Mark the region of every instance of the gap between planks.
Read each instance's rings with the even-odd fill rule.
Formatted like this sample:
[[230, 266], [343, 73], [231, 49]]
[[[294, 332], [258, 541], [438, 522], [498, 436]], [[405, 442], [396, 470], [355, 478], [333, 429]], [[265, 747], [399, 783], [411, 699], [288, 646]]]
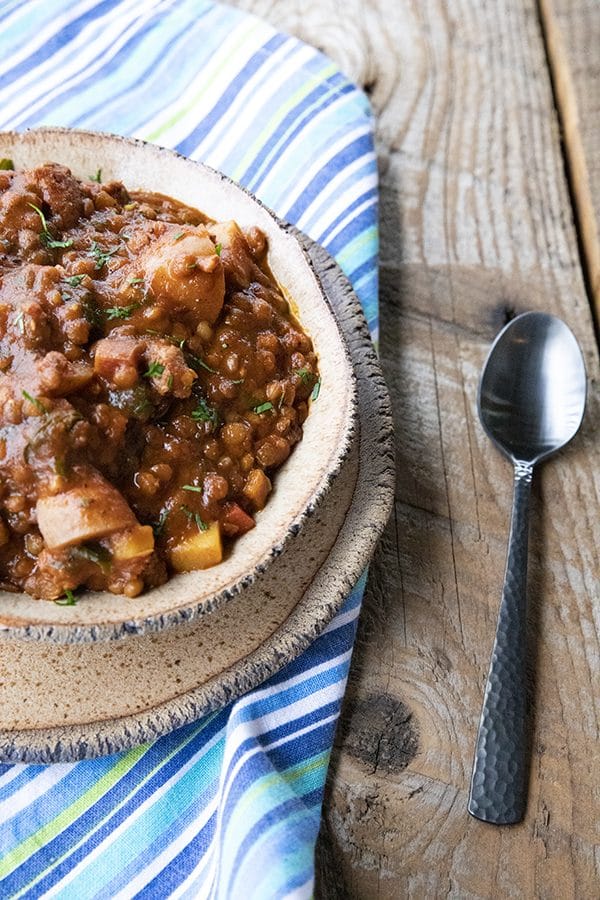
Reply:
[[561, 132], [560, 144], [565, 166], [565, 174], [570, 194], [583, 278], [591, 309], [596, 341], [600, 347], [600, 237], [591, 190], [586, 155], [580, 128], [578, 103], [571, 65], [554, 5], [554, 0], [537, 0], [537, 4], [542, 38], [546, 55], [556, 110]]

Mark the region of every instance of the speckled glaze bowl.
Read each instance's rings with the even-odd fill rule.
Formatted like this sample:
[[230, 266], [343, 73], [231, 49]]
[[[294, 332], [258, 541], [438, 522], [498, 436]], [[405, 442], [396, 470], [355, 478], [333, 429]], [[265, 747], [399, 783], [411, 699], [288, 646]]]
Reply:
[[0, 156], [12, 158], [15, 168], [26, 168], [50, 161], [66, 164], [80, 178], [102, 168], [103, 180], [120, 179], [129, 189], [143, 189], [163, 193], [197, 208], [214, 220], [234, 219], [242, 226], [257, 225], [268, 235], [270, 266], [305, 331], [311, 336], [319, 359], [322, 388], [305, 424], [303, 439], [274, 478], [274, 491], [265, 509], [257, 516], [257, 527], [239, 539], [226, 559], [213, 569], [174, 576], [164, 585], [131, 599], [106, 593], [85, 593], [74, 607], [64, 607], [18, 594], [0, 591], [0, 627], [6, 635], [18, 639], [37, 639], [71, 643], [96, 641], [160, 631], [166, 627], [188, 622], [201, 614], [216, 610], [226, 601], [244, 592], [265, 574], [271, 561], [288, 550], [310, 526], [310, 519], [327, 497], [352, 447], [356, 426], [356, 385], [348, 350], [309, 258], [290, 227], [281, 222], [253, 196], [218, 172], [158, 146], [118, 136], [55, 128], [0, 135]]

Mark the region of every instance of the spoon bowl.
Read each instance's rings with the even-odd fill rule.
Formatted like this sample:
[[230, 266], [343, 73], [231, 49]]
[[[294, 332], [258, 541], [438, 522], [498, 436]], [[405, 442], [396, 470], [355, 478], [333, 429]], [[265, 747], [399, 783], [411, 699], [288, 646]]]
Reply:
[[501, 331], [493, 344], [483, 369], [478, 396], [479, 417], [487, 434], [514, 465], [514, 496], [505, 576], [496, 632], [478, 732], [468, 806], [469, 812], [478, 819], [495, 824], [515, 824], [524, 816], [528, 765], [526, 750], [526, 587], [530, 489], [534, 466], [558, 450], [574, 437], [582, 421], [586, 398], [586, 374], [581, 350], [568, 326], [559, 319], [546, 313], [528, 312], [514, 319]]
[[580, 348], [572, 332], [563, 321], [548, 313], [528, 312], [512, 320], [498, 335], [488, 356], [481, 378], [478, 399], [479, 416], [488, 436], [514, 463], [521, 461], [534, 465], [545, 459], [569, 442], [578, 430], [584, 413], [586, 394], [586, 373]]

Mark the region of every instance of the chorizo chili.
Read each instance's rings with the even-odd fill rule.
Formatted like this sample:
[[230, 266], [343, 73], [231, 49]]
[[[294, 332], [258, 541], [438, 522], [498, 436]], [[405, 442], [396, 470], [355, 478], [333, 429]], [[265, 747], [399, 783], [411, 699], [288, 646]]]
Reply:
[[309, 337], [301, 330], [268, 267], [266, 236], [257, 228], [242, 229], [233, 221], [213, 222], [194, 209], [162, 195], [129, 191], [118, 181], [80, 180], [60, 164], [47, 164], [29, 171], [13, 171], [6, 160], [0, 171], [0, 580], [5, 588], [64, 603], [74, 602], [73, 591], [80, 586], [134, 596], [165, 581], [170, 574], [218, 564], [231, 541], [255, 526], [255, 515], [269, 499], [272, 475], [300, 439], [310, 400], [320, 390], [317, 360]]

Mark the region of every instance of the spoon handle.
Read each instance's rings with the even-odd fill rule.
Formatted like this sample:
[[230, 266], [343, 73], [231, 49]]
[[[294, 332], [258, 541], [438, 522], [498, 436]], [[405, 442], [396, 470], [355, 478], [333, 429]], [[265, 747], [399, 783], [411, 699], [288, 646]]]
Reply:
[[505, 577], [495, 639], [484, 697], [475, 753], [468, 808], [474, 817], [493, 824], [512, 824], [521, 821], [525, 812], [527, 768], [526, 711], [526, 595], [529, 505], [531, 486], [532, 466], [518, 462], [515, 466], [513, 505]]

